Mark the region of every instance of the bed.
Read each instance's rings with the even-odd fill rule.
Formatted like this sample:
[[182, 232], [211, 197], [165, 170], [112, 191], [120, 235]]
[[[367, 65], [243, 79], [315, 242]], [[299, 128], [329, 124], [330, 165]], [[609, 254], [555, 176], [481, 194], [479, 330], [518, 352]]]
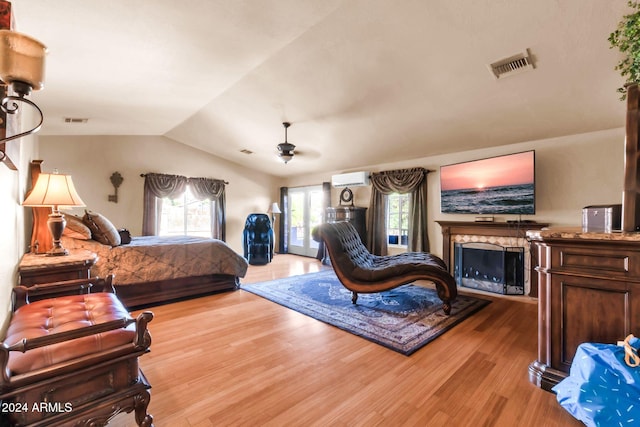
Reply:
[[148, 236], [132, 237], [130, 243], [113, 246], [93, 240], [83, 240], [63, 235], [62, 244], [66, 249], [80, 248], [89, 250], [98, 254], [98, 262], [90, 269], [93, 276], [105, 277], [109, 274], [115, 274], [114, 283], [118, 296], [127, 307], [147, 306], [187, 297], [199, 296], [215, 292], [238, 289], [239, 278], [244, 277], [248, 265], [245, 259], [232, 250], [225, 242], [219, 240], [186, 236]]
[[[146, 236], [126, 238], [110, 221], [101, 214], [87, 210], [82, 218], [65, 211], [66, 224], [61, 241], [66, 249], [80, 248], [95, 252], [99, 258], [91, 268], [91, 275], [100, 277], [115, 276], [114, 283], [118, 296], [128, 308], [154, 305], [183, 298], [199, 296], [238, 288], [240, 278], [245, 276], [248, 266], [247, 261], [228, 246], [224, 241], [208, 238], [185, 236]], [[47, 207], [33, 207], [34, 218], [30, 249], [34, 253], [45, 253], [52, 247], [51, 236], [47, 224], [48, 215], [52, 209]], [[31, 180], [35, 183], [41, 171], [41, 160], [33, 160], [30, 166]]]

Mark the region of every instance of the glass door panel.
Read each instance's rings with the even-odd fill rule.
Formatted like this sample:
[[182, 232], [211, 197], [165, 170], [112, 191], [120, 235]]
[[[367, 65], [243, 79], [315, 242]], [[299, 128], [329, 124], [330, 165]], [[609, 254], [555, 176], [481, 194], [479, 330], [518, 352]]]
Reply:
[[316, 256], [319, 244], [312, 239], [311, 232], [313, 228], [321, 223], [323, 215], [322, 209], [323, 195], [321, 186], [310, 186], [310, 187], [289, 188], [289, 216], [290, 220], [289, 241], [289, 252], [295, 254], [314, 257]]

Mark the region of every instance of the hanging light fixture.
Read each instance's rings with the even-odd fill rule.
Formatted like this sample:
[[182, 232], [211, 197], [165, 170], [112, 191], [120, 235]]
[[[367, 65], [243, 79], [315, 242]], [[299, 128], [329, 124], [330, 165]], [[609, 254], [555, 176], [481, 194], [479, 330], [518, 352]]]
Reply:
[[295, 145], [288, 143], [287, 138], [287, 129], [291, 124], [287, 122], [282, 122], [285, 129], [285, 142], [278, 144], [277, 149], [278, 147], [278, 153], [279, 157], [283, 160], [285, 164], [292, 159], [294, 155]]
[[[23, 103], [29, 105], [35, 109], [39, 115], [39, 123], [33, 128], [25, 132], [0, 139], [0, 144], [39, 131], [43, 122], [43, 115], [41, 109], [34, 103], [25, 97], [33, 90], [43, 89], [45, 56], [48, 49], [40, 42], [24, 34], [9, 30], [0, 30], [0, 78], [4, 84], [9, 85], [16, 94], [5, 96], [0, 105], [0, 109], [7, 114], [16, 114], [18, 110], [18, 103]], [[0, 160], [4, 160], [5, 154], [0, 148]]]

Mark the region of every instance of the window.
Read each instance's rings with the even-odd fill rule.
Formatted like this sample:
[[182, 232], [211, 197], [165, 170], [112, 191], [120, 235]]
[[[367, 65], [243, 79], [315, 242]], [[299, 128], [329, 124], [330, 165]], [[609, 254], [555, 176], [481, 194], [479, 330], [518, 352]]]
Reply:
[[145, 177], [142, 234], [146, 236], [157, 235], [183, 235], [204, 236], [224, 241], [226, 237], [225, 222], [225, 186], [227, 182], [217, 179], [197, 177], [193, 178], [177, 175], [146, 173]]
[[192, 194], [188, 185], [184, 195], [176, 199], [164, 198], [158, 198], [159, 203], [161, 203], [161, 217], [160, 217], [158, 234], [166, 236], [171, 235], [185, 235], [207, 237], [212, 237], [212, 231], [211, 226], [214, 221], [215, 211], [213, 208], [213, 202], [209, 200], [197, 200]]
[[387, 229], [388, 245], [404, 246], [408, 246], [408, 231], [409, 223], [408, 219], [409, 215], [409, 193], [400, 194], [398, 193], [393, 193], [387, 196], [387, 207], [386, 211], [387, 215]]

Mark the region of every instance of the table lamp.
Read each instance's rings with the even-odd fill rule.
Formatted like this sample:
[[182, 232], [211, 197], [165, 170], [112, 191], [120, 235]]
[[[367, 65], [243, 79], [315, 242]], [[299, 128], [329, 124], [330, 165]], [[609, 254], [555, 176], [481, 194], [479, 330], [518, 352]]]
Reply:
[[47, 224], [53, 240], [53, 247], [46, 255], [53, 256], [68, 255], [68, 251], [62, 247], [60, 240], [66, 224], [65, 216], [59, 211], [59, 207], [86, 206], [77, 193], [70, 175], [59, 174], [55, 173], [51, 174], [41, 173], [39, 176], [35, 185], [22, 204], [23, 206], [40, 207], [51, 207], [52, 211], [48, 218]]

